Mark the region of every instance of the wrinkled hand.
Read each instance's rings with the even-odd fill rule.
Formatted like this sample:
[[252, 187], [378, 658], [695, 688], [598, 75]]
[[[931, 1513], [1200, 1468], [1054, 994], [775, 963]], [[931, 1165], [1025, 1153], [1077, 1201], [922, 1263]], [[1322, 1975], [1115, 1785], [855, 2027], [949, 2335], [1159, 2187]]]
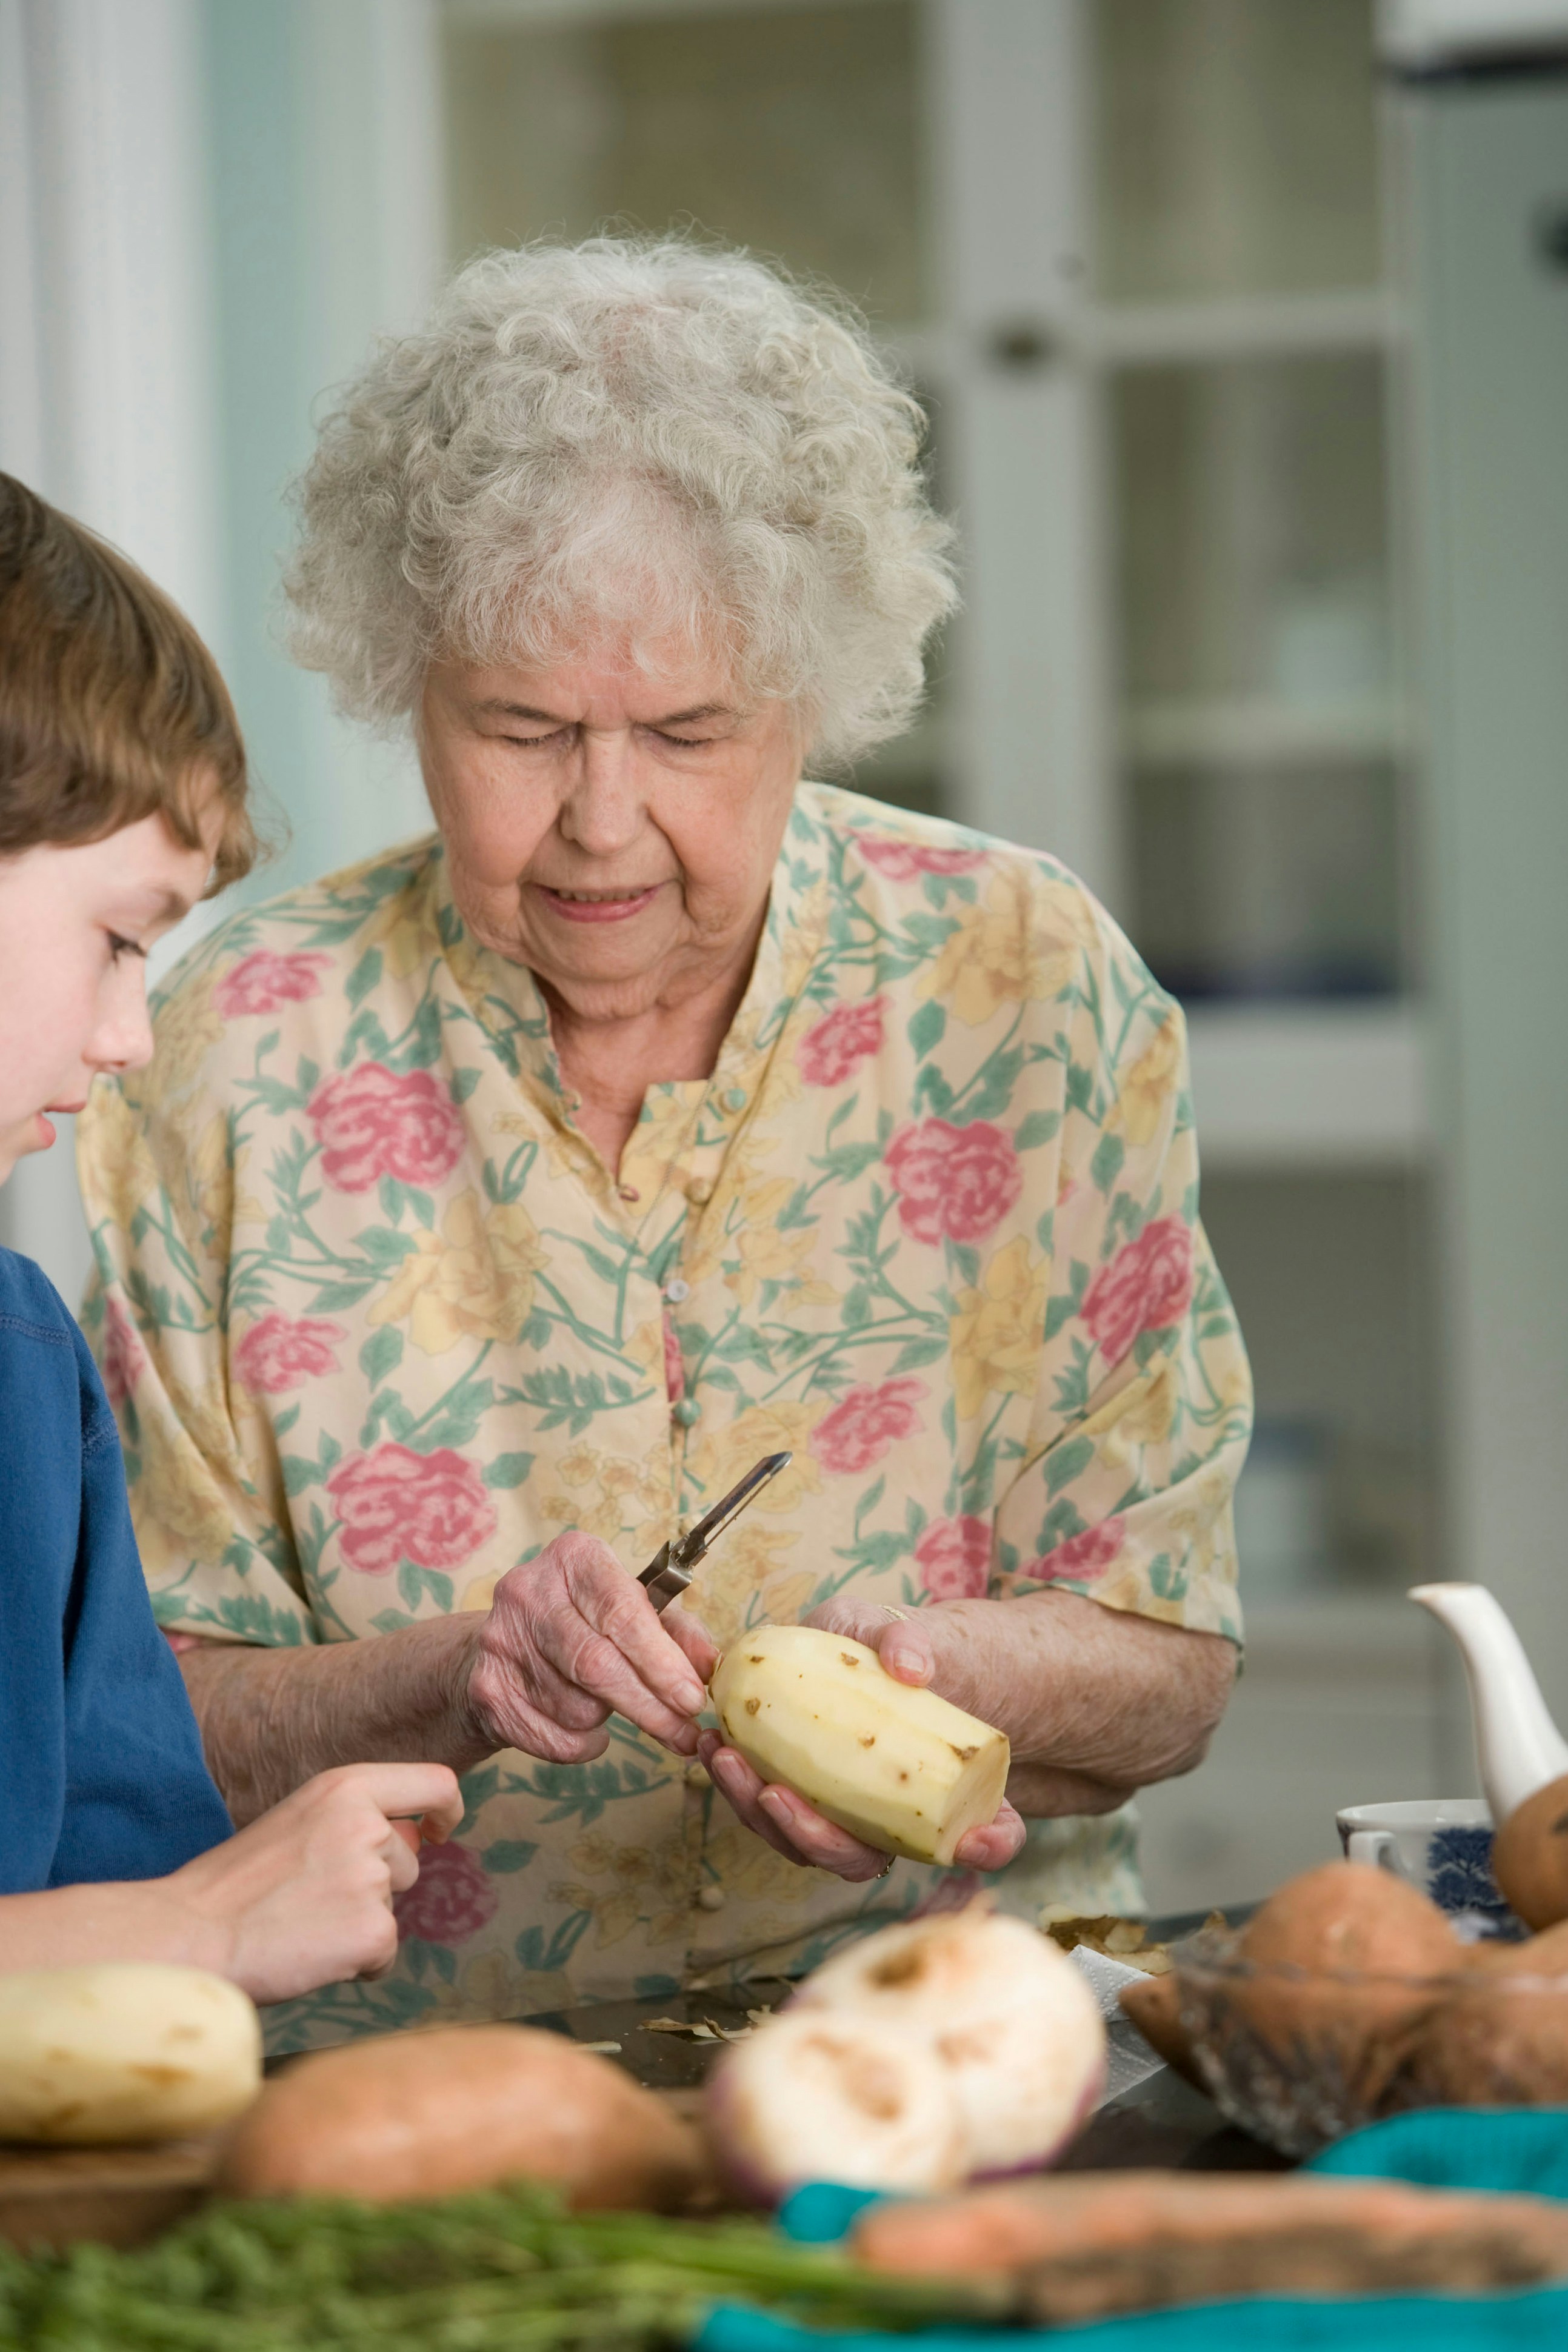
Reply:
[[[718, 1733], [705, 1732], [698, 1746], [703, 1763], [744, 1824], [790, 1861], [828, 1870], [849, 1882], [862, 1882], [883, 1874], [888, 1857], [829, 1822], [795, 1792], [776, 1784], [766, 1785], [738, 1752], [724, 1745]], [[878, 1603], [841, 1598], [824, 1605], [804, 1622], [875, 1648], [885, 1670], [896, 1679], [916, 1687], [932, 1685], [959, 1706], [972, 1705], [962, 1686], [961, 1662], [937, 1610], [923, 1611], [904, 1620]], [[969, 1831], [958, 1843], [954, 1862], [966, 1868], [993, 1872], [1010, 1861], [1024, 1843], [1025, 1822], [1005, 1800], [993, 1822]]]
[[696, 1717], [706, 1703], [706, 1681], [718, 1653], [697, 1620], [674, 1606], [661, 1618], [643, 1589], [606, 1544], [580, 1531], [557, 1536], [534, 1559], [513, 1568], [498, 1582], [469, 1674], [468, 1703], [484, 1733], [495, 1742], [561, 1764], [585, 1761], [602, 1754], [609, 1743], [602, 1725], [616, 1712], [678, 1754], [692, 1756], [697, 1748]]
[[420, 1843], [444, 1842], [462, 1818], [463, 1801], [455, 1773], [440, 1763], [357, 1764], [320, 1773], [235, 1835], [188, 1864], [163, 1884], [169, 1896], [210, 1928], [213, 1965], [261, 2003], [281, 2000], [348, 1978], [384, 1976], [395, 1960], [398, 1938], [391, 1901], [416, 1882]]

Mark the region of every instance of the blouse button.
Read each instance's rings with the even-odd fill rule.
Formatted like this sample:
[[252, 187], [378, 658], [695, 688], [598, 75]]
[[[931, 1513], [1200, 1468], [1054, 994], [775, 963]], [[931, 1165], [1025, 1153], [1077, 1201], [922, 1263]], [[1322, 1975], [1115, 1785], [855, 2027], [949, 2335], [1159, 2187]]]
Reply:
[[725, 1901], [724, 1890], [716, 1885], [706, 1884], [698, 1892], [696, 1899], [698, 1906], [707, 1912], [716, 1912], [723, 1907]]
[[724, 1108], [733, 1113], [737, 1113], [745, 1108], [747, 1097], [744, 1088], [735, 1087], [727, 1090], [723, 1097]]
[[680, 1305], [689, 1297], [689, 1284], [682, 1277], [677, 1276], [671, 1278], [664, 1286], [663, 1295], [665, 1301], [673, 1305]]
[[709, 1180], [702, 1178], [693, 1179], [686, 1188], [688, 1200], [700, 1206], [706, 1203], [712, 1197], [714, 1187]]
[[622, 1184], [618, 1187], [619, 1196], [623, 1202], [630, 1203], [636, 1202], [642, 1197], [639, 1189], [632, 1185]]
[[686, 1786], [695, 1790], [702, 1790], [711, 1785], [709, 1775], [702, 1764], [695, 1762], [688, 1765], [685, 1769], [684, 1778]]
[[673, 1406], [673, 1417], [681, 1426], [690, 1428], [700, 1418], [701, 1407], [695, 1401], [689, 1398], [682, 1398]]

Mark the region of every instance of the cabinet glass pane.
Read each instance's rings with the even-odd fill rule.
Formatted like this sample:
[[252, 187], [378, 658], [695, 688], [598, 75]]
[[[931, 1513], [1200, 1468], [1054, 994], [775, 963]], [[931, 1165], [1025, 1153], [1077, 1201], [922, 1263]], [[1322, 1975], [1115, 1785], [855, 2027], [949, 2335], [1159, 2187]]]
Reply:
[[548, 232], [579, 239], [612, 221], [654, 231], [687, 224], [830, 279], [883, 322], [914, 323], [925, 316], [926, 280], [917, 16], [914, 0], [862, 0], [847, 6], [653, 12], [597, 19], [587, 10], [567, 26], [450, 19], [444, 36], [452, 236], [457, 257]]
[[1371, 286], [1380, 278], [1372, 0], [1094, 0], [1098, 275], [1102, 293], [1113, 299], [1160, 299]]
[[1260, 1443], [1242, 1478], [1257, 1474], [1244, 1518], [1252, 1542], [1240, 1549], [1242, 1601], [1290, 1597], [1316, 1586], [1396, 1593], [1435, 1570], [1433, 1334], [1426, 1260], [1430, 1245], [1430, 1203], [1424, 1181], [1396, 1175], [1278, 1173], [1270, 1176], [1205, 1173], [1203, 1219], [1245, 1331], [1253, 1370]]
[[1305, 764], [1281, 770], [1250, 767], [1169, 769], [1138, 775], [1133, 791], [1133, 936], [1155, 975], [1179, 997], [1377, 995], [1396, 992], [1401, 982], [1396, 779], [1391, 768], [1374, 764], [1321, 767]]
[[1358, 702], [1387, 693], [1389, 666], [1384, 375], [1374, 354], [1128, 368], [1116, 380], [1112, 405], [1118, 507], [1117, 559], [1124, 696], [1134, 703], [1174, 698], [1265, 697], [1295, 709]]

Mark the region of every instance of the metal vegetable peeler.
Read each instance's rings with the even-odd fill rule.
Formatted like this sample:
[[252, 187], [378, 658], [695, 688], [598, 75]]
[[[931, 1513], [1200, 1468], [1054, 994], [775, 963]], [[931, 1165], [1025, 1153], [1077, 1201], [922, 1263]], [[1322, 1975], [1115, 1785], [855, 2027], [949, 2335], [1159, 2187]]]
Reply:
[[648, 1592], [656, 1612], [662, 1612], [688, 1587], [693, 1572], [719, 1534], [767, 1484], [789, 1465], [793, 1455], [785, 1450], [762, 1458], [737, 1485], [695, 1524], [689, 1532], [666, 1542], [637, 1580]]

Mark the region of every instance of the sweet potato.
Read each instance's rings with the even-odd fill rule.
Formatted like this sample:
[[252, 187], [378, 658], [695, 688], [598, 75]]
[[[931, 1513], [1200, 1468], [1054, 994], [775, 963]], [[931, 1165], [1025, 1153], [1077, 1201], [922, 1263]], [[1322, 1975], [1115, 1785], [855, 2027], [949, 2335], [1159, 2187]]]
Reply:
[[1153, 2049], [1172, 2069], [1198, 2090], [1208, 2090], [1181, 2019], [1179, 1988], [1175, 1974], [1166, 1974], [1126, 1984], [1118, 1996], [1122, 2010]]
[[1388, 1872], [1337, 1861], [1290, 1879], [1264, 1904], [1241, 1934], [1240, 1957], [1258, 1973], [1238, 1976], [1213, 1995], [1277, 2062], [1337, 2087], [1349, 2106], [1365, 2110], [1375, 2107], [1414, 2032], [1443, 1996], [1444, 1981], [1462, 1970], [1465, 1952], [1442, 1913], [1425, 1895]]
[[572, 2209], [678, 2209], [702, 2186], [708, 2168], [699, 2135], [612, 2063], [544, 2030], [499, 2024], [464, 2026], [367, 2040], [303, 2057], [268, 2084], [226, 2151], [218, 2184], [224, 2193], [243, 2197], [307, 2194], [346, 2195], [378, 2202], [441, 2195], [521, 2178], [559, 2188]]
[[853, 2230], [852, 2250], [869, 2268], [909, 2275], [1011, 2278], [1023, 2313], [1040, 2321], [1064, 2322], [1254, 2291], [1319, 2293], [1524, 2285], [1568, 2275], [1568, 2209], [1544, 2199], [1440, 2192], [1385, 2181], [1150, 2172], [1059, 2178], [990, 2187], [951, 2200], [891, 2204], [868, 2210]]
[[1495, 1839], [1492, 1858], [1493, 1875], [1515, 1914], [1537, 1931], [1568, 1919], [1568, 1780], [1565, 1776], [1539, 1789], [1505, 1819]]

